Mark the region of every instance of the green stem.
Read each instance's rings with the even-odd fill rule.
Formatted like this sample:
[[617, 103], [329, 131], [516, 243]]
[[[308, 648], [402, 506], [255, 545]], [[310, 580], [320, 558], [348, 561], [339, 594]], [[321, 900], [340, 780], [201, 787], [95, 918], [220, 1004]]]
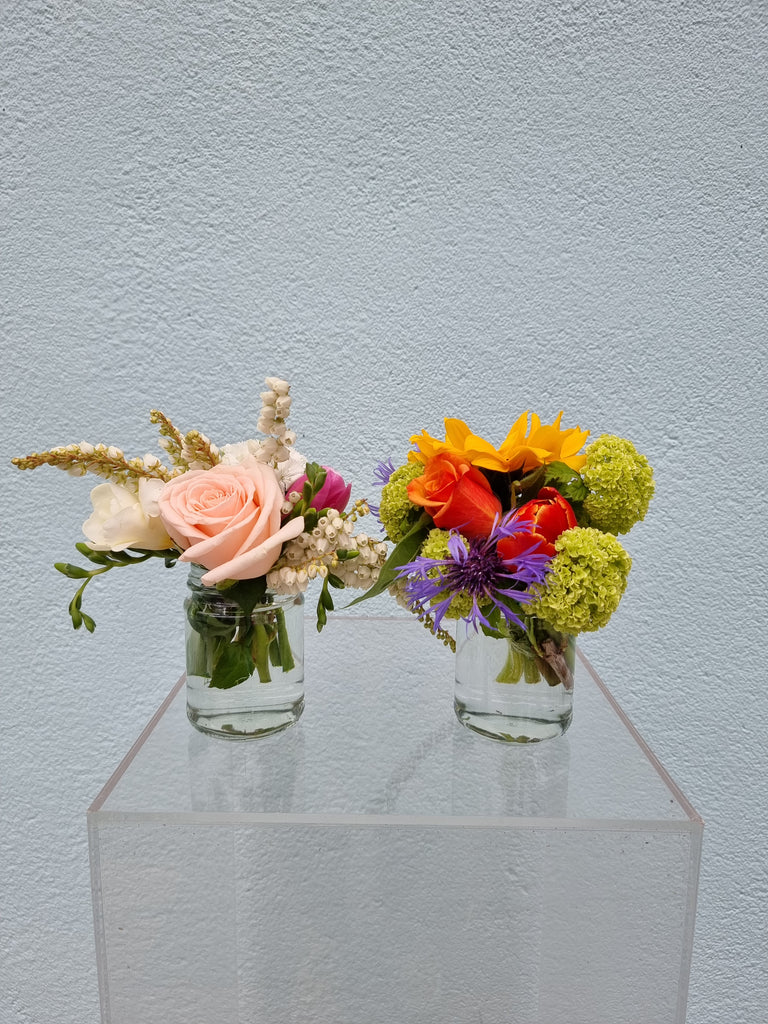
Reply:
[[497, 683], [514, 684], [519, 682], [523, 674], [524, 666], [524, 658], [511, 639], [507, 639], [507, 655], [505, 663], [502, 669], [496, 678]]
[[277, 625], [277, 635], [280, 654], [280, 658], [283, 672], [289, 672], [295, 668], [295, 663], [292, 652], [283, 608], [277, 608], [275, 614]]
[[254, 637], [252, 643], [252, 651], [254, 663], [261, 683], [267, 683], [271, 682], [271, 678], [269, 660], [269, 651], [270, 639], [268, 635], [266, 627], [263, 623], [254, 623]]

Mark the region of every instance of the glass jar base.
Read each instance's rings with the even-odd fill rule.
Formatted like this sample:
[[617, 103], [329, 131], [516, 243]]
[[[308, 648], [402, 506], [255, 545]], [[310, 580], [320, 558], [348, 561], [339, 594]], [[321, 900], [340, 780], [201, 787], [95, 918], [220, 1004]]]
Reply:
[[187, 706], [187, 717], [195, 728], [204, 733], [227, 739], [239, 740], [259, 738], [283, 731], [296, 723], [300, 718], [304, 708], [303, 698], [293, 704], [283, 707], [273, 707], [257, 710], [229, 711], [207, 711]]
[[557, 737], [565, 733], [571, 724], [572, 714], [570, 710], [562, 716], [552, 720], [511, 716], [502, 714], [474, 711], [458, 699], [454, 704], [456, 716], [462, 725], [474, 732], [497, 741], [507, 743], [533, 743]]

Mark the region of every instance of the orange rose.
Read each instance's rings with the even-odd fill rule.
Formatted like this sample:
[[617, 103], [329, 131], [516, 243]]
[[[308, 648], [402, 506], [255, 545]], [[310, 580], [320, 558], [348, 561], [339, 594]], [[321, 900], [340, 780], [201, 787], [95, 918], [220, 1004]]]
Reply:
[[410, 501], [424, 508], [432, 518], [436, 527], [443, 529], [455, 528], [468, 537], [487, 537], [493, 528], [496, 518], [501, 515], [501, 503], [492, 490], [486, 477], [466, 460], [450, 453], [439, 453], [426, 461], [424, 474], [409, 482], [407, 490]]

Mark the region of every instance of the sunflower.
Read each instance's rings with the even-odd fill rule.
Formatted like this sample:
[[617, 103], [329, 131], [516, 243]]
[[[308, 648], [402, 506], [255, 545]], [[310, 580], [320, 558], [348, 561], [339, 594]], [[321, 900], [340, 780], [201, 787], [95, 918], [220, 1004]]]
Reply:
[[489, 442], [473, 433], [464, 421], [457, 419], [445, 419], [445, 441], [432, 438], [425, 430], [409, 439], [418, 449], [408, 454], [409, 461], [424, 463], [434, 455], [445, 452], [460, 456], [478, 468], [503, 472], [524, 474], [540, 466], [559, 461], [577, 472], [584, 466], [586, 456], [578, 454], [590, 432], [576, 427], [563, 430], [560, 426], [562, 410], [552, 424], [543, 424], [535, 413], [531, 415], [531, 426], [528, 432], [528, 410], [519, 417], [498, 449]]

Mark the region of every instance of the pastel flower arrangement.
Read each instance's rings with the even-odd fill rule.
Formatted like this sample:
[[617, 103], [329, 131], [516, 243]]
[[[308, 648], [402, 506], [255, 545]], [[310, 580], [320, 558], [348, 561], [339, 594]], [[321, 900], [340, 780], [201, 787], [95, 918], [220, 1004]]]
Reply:
[[[82, 526], [86, 541], [75, 546], [93, 568], [58, 562], [54, 568], [80, 584], [68, 608], [74, 627], [94, 631], [95, 621], [81, 609], [84, 591], [92, 580], [108, 571], [158, 558], [169, 568], [180, 562], [202, 567], [201, 585], [219, 590], [245, 609], [276, 595], [303, 593], [313, 578], [323, 582], [317, 606], [317, 629], [322, 629], [334, 604], [329, 588], [366, 588], [375, 583], [386, 556], [386, 544], [354, 529], [358, 519], [370, 511], [365, 501], [357, 501], [348, 509], [352, 487], [332, 468], [309, 461], [295, 449], [296, 434], [285, 424], [291, 408], [290, 385], [280, 378], [267, 377], [257, 428], [265, 437], [218, 447], [197, 430], [182, 434], [164, 414], [154, 409], [149, 417], [159, 428], [160, 442], [170, 466], [153, 454], [128, 459], [118, 447], [82, 442], [11, 460], [20, 470], [52, 465], [78, 477], [90, 473], [105, 480], [91, 491], [92, 513]], [[227, 672], [215, 673], [211, 685], [231, 686], [240, 681]], [[250, 670], [263, 653], [254, 650]]]
[[444, 643], [455, 650], [455, 642], [445, 622], [460, 619], [491, 636], [509, 640], [511, 654], [498, 682], [518, 682], [525, 669], [528, 682], [538, 678], [521, 654], [532, 655], [547, 680], [554, 686], [564, 674], [549, 669], [574, 635], [604, 627], [618, 606], [627, 584], [631, 559], [617, 538], [645, 517], [654, 490], [653, 473], [648, 461], [627, 439], [603, 434], [582, 450], [590, 432], [576, 428], [561, 429], [562, 411], [551, 425], [525, 412], [516, 421], [498, 450], [459, 419], [445, 419], [445, 439], [436, 439], [425, 431], [410, 438], [413, 446], [405, 463], [397, 466], [390, 460], [377, 466], [376, 478], [382, 489], [378, 515], [388, 538], [395, 546], [367, 598], [388, 588], [398, 601], [415, 613]]

